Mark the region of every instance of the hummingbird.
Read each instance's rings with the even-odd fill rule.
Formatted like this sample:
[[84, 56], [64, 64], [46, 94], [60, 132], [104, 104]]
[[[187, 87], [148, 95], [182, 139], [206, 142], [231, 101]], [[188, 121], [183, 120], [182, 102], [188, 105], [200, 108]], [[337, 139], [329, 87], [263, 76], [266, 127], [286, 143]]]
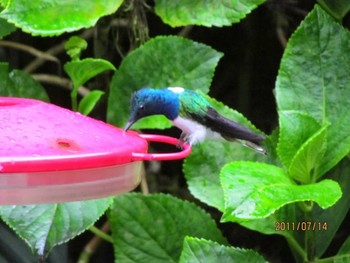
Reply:
[[192, 145], [202, 142], [207, 138], [218, 139], [224, 139], [230, 141], [236, 141], [262, 154], [266, 154], [265, 150], [261, 145], [265, 137], [252, 131], [225, 117], [218, 113], [206, 99], [198, 92], [180, 87], [170, 87], [161, 89], [147, 88], [141, 89], [134, 93], [131, 99], [131, 113], [128, 121], [124, 129], [127, 130], [138, 120], [151, 115], [163, 115], [173, 123], [173, 125], [182, 130], [179, 140], [178, 147], [186, 143]]

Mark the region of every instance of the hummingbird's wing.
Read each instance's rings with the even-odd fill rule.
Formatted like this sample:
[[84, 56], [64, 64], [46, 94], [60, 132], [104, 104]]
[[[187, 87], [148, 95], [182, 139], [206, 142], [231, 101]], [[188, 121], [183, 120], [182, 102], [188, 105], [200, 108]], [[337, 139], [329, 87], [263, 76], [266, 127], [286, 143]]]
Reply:
[[214, 131], [219, 133], [222, 137], [229, 141], [237, 141], [250, 148], [258, 152], [266, 155], [267, 153], [265, 149], [261, 145], [265, 137], [262, 135], [255, 133], [249, 129], [244, 127], [237, 123], [233, 121], [228, 119], [221, 115], [214, 109], [211, 107], [207, 107], [207, 113], [202, 117], [192, 115], [192, 117], [198, 122], [204, 125]]
[[214, 108], [208, 107], [205, 115], [203, 119], [207, 127], [219, 133], [226, 139], [231, 140], [236, 139], [248, 141], [260, 146], [265, 137], [252, 131], [248, 128], [244, 127], [237, 123], [224, 117], [218, 113]]
[[258, 134], [223, 116], [216, 111], [203, 96], [193, 91], [188, 91], [182, 94], [180, 99], [181, 107], [180, 114], [195, 121], [208, 128], [215, 132], [219, 133], [224, 139], [231, 141], [241, 141], [244, 145], [264, 154], [267, 152], [260, 146], [265, 138], [263, 135]]

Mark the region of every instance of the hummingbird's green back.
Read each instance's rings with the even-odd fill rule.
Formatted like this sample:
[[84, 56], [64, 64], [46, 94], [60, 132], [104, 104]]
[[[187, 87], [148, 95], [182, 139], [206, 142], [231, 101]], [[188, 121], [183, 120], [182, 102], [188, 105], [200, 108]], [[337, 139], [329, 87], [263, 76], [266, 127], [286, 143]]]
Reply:
[[208, 109], [211, 105], [209, 103], [203, 96], [196, 92], [192, 90], [185, 90], [185, 91], [179, 94], [180, 105], [180, 109], [179, 114], [182, 117], [189, 118], [193, 118], [194, 116], [199, 117], [204, 117]]

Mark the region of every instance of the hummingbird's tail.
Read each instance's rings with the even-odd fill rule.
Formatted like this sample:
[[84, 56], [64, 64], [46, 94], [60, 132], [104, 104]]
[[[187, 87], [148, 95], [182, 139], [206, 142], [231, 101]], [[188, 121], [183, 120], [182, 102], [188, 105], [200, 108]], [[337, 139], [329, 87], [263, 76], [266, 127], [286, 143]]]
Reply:
[[249, 141], [240, 141], [242, 145], [243, 145], [254, 150], [259, 153], [266, 155], [267, 155], [267, 151], [261, 146], [256, 144]]
[[245, 127], [244, 127], [237, 123], [224, 117], [217, 112], [213, 109], [209, 107], [206, 117], [206, 122], [207, 126], [213, 130], [221, 134], [221, 136], [227, 140], [232, 141], [237, 141], [246, 146], [258, 152], [266, 155], [267, 153], [265, 149], [261, 145], [265, 138], [265, 136], [256, 133]]

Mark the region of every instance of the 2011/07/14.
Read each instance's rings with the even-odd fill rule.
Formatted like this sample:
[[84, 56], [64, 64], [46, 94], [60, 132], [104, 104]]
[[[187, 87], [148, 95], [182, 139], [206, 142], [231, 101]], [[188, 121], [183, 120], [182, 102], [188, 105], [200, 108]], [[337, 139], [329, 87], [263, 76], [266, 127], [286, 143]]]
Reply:
[[288, 231], [290, 230], [295, 231], [293, 230], [302, 231], [316, 231], [314, 230], [321, 231], [325, 231], [328, 229], [328, 225], [327, 222], [313, 222], [309, 221], [295, 222], [286, 222], [280, 221], [282, 222], [275, 222], [275, 231]]

